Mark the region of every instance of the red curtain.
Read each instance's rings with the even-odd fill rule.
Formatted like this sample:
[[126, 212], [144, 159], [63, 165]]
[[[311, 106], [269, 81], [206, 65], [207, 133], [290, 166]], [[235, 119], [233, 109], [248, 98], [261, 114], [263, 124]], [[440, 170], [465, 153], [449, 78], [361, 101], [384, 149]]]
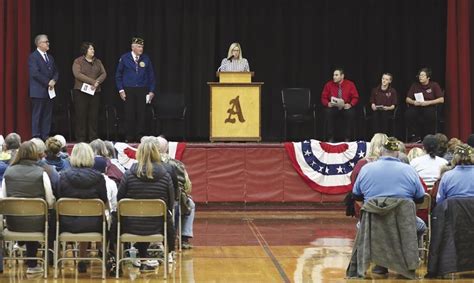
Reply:
[[447, 0], [447, 21], [446, 76], [446, 102], [448, 109], [448, 115], [447, 134], [452, 137], [457, 137], [465, 141], [472, 131], [472, 122], [471, 99], [472, 90], [471, 81], [471, 62], [470, 58], [471, 54], [470, 46], [471, 24], [470, 20], [471, 12], [471, 0]]
[[27, 64], [28, 56], [31, 50], [30, 37], [30, 0], [0, 0], [0, 78], [0, 134], [5, 135], [11, 132], [16, 132], [20, 134], [23, 139], [29, 139], [31, 135], [31, 124], [30, 103], [28, 97], [28, 68]]

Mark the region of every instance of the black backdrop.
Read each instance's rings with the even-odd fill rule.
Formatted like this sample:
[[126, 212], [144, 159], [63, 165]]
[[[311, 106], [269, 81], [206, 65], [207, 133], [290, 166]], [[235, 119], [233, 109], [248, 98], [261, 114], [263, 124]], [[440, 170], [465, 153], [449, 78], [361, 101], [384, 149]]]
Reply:
[[280, 90], [285, 87], [307, 87], [311, 89], [314, 101], [320, 106], [320, 93], [325, 82], [332, 78], [332, 67], [341, 66], [345, 69], [346, 78], [355, 82], [361, 96], [361, 103], [367, 103], [371, 88], [379, 82], [382, 72], [392, 72], [395, 78], [393, 85], [401, 93], [400, 102], [404, 101], [406, 91], [415, 78], [417, 69], [423, 66], [430, 66], [433, 70], [432, 79], [444, 86], [446, 35], [446, 0], [327, 0], [321, 1], [289, 0], [171, 0], [165, 1], [143, 0], [139, 1], [95, 0], [68, 1], [60, 0], [32, 0], [31, 5], [31, 22], [32, 40], [37, 33], [48, 33], [51, 44], [51, 53], [55, 57], [60, 70], [60, 79], [58, 83], [59, 103], [69, 98], [67, 94], [73, 83], [71, 67], [73, 59], [79, 55], [78, 49], [81, 41], [93, 41], [96, 45], [96, 54], [104, 63], [109, 77], [104, 84], [103, 103], [114, 104], [121, 108], [114, 82], [115, 69], [120, 55], [130, 50], [130, 37], [137, 35], [145, 38], [145, 52], [151, 57], [157, 77], [158, 99], [161, 91], [182, 92], [189, 107], [189, 140], [207, 140], [209, 135], [209, 90], [206, 82], [216, 80], [215, 73], [231, 42], [241, 42], [243, 54], [249, 61], [251, 70], [257, 73], [253, 80], [265, 82], [262, 94], [262, 135], [264, 141], [280, 141], [282, 134], [282, 111]]

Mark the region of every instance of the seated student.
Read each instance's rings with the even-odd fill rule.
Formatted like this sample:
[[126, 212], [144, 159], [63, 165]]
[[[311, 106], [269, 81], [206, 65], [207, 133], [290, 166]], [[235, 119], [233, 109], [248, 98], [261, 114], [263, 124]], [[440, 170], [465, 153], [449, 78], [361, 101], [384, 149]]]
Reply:
[[417, 142], [422, 137], [426, 135], [435, 133], [436, 125], [436, 105], [444, 103], [444, 95], [438, 83], [431, 81], [431, 69], [427, 68], [421, 68], [418, 73], [418, 80], [420, 81], [412, 84], [407, 94], [406, 101], [408, 106], [405, 112], [409, 138], [411, 142]]
[[393, 116], [393, 112], [398, 103], [398, 98], [397, 92], [391, 85], [393, 79], [393, 75], [389, 73], [383, 73], [380, 85], [376, 87], [372, 90], [370, 100], [371, 108], [373, 111], [373, 128], [372, 130], [376, 133], [387, 133], [388, 129], [388, 125], [389, 117]]
[[[2, 198], [12, 197], [33, 198], [41, 198], [46, 200], [50, 208], [52, 208], [55, 200], [52, 192], [50, 180], [47, 173], [38, 163], [38, 158], [39, 154], [36, 146], [33, 141], [28, 141], [21, 144], [13, 160], [5, 173], [0, 196]], [[7, 217], [7, 225], [9, 230], [19, 232], [36, 232], [44, 230], [44, 220], [33, 217], [27, 219], [23, 216], [21, 219], [12, 217]], [[36, 257], [39, 246], [39, 242], [26, 242], [26, 257]], [[27, 260], [27, 274], [39, 273], [43, 273], [43, 267], [37, 265], [37, 260]]]
[[355, 117], [355, 112], [354, 107], [358, 104], [359, 96], [355, 84], [351, 81], [344, 78], [344, 70], [341, 68], [336, 68], [333, 73], [333, 80], [327, 82], [324, 87], [321, 96], [321, 102], [324, 108], [324, 118], [327, 125], [327, 134], [329, 142], [334, 142], [335, 134], [335, 124], [339, 119], [343, 123], [341, 127], [343, 132], [345, 141], [350, 141], [350, 133]]
[[[416, 203], [422, 203], [424, 196], [424, 190], [419, 177], [413, 168], [408, 165], [403, 163], [398, 159], [399, 149], [398, 141], [394, 138], [390, 137], [384, 145], [381, 154], [377, 161], [371, 162], [362, 167], [353, 188], [353, 195], [355, 199], [366, 203], [372, 199], [383, 197], [396, 198], [412, 200]], [[416, 231], [419, 237], [424, 233], [426, 226], [424, 222], [420, 218], [416, 217]], [[388, 272], [387, 268], [380, 266], [375, 266], [372, 272], [379, 274], [385, 274]]]
[[423, 144], [426, 154], [411, 160], [410, 165], [414, 168], [425, 183], [431, 189], [438, 178], [439, 180], [441, 167], [448, 164], [447, 160], [444, 159], [436, 155], [438, 153], [439, 145], [438, 139], [433, 135], [427, 135], [423, 140]]
[[[131, 169], [126, 171], [118, 189], [117, 201], [127, 198], [138, 199], [162, 199], [166, 204], [168, 209], [167, 220], [167, 243], [171, 254], [175, 247], [175, 231], [173, 226], [170, 211], [173, 207], [175, 198], [173, 184], [171, 178], [161, 163], [161, 160], [158, 147], [154, 141], [150, 139], [146, 139], [139, 145], [136, 156], [138, 162], [132, 165]], [[121, 220], [123, 229], [120, 232], [142, 235], [146, 235], [163, 233], [163, 219], [152, 217], [148, 219], [128, 217], [125, 217]], [[150, 243], [136, 243], [135, 246], [139, 252], [139, 257], [144, 258], [148, 257], [147, 250]], [[144, 272], [154, 271], [155, 267], [143, 261], [139, 269]]]
[[455, 198], [474, 197], [474, 151], [468, 144], [462, 144], [457, 146], [454, 152], [453, 163], [454, 168], [444, 173], [443, 177], [441, 178], [436, 198], [436, 203], [439, 204], [449, 198]]
[[[59, 198], [101, 199], [107, 208], [108, 202], [108, 198], [105, 180], [101, 173], [93, 169], [94, 161], [94, 154], [90, 146], [85, 143], [78, 143], [73, 148], [70, 160], [72, 167], [68, 170], [60, 172], [60, 184], [58, 192]], [[102, 232], [102, 217], [75, 217], [63, 216], [60, 220], [61, 232], [81, 233], [92, 232]], [[79, 261], [78, 266], [78, 271], [84, 274], [87, 270], [87, 266], [85, 261]], [[80, 243], [80, 256], [85, 257], [87, 245]]]

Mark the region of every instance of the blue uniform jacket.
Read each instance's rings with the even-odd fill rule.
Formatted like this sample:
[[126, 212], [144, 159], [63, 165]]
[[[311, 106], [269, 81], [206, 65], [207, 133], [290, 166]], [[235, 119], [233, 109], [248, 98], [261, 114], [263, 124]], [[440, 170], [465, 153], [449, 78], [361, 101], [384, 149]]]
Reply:
[[121, 56], [117, 68], [115, 77], [116, 81], [116, 85], [118, 90], [122, 90], [126, 87], [146, 87], [149, 92], [154, 92], [156, 83], [155, 84], [155, 80], [153, 68], [151, 62], [149, 58], [146, 54], [142, 54], [139, 59], [138, 68], [137, 68], [134, 60], [132, 57], [131, 52], [127, 52]]

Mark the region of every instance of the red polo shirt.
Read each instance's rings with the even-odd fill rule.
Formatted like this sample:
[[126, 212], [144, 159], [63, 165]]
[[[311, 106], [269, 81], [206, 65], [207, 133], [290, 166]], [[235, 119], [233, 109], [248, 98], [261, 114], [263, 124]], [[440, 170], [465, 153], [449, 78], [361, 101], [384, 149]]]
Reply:
[[[359, 95], [355, 86], [353, 82], [349, 80], [345, 79], [341, 82], [342, 94], [342, 98], [346, 104], [348, 103], [354, 106], [358, 103]], [[328, 104], [332, 96], [333, 97], [338, 97], [339, 84], [332, 81], [328, 81], [325, 85], [323, 89], [321, 97], [321, 101], [324, 107], [328, 107]]]

